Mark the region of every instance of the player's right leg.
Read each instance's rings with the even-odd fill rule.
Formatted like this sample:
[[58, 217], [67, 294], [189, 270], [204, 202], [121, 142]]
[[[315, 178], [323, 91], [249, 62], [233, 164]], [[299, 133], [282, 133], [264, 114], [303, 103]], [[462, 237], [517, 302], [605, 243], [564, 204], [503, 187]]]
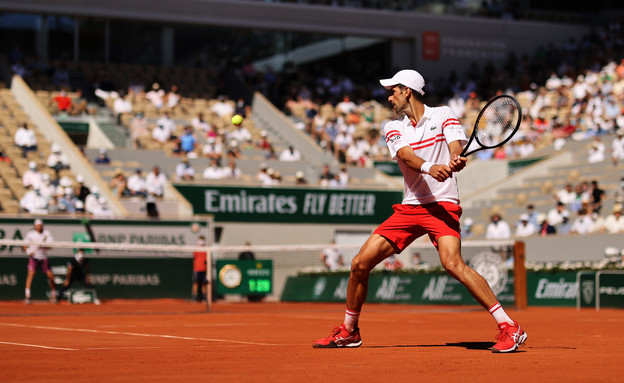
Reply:
[[376, 234], [372, 234], [352, 260], [350, 275], [347, 287], [347, 297], [345, 319], [342, 325], [334, 328], [329, 336], [317, 340], [313, 345], [314, 348], [327, 348], [358, 347], [363, 343], [360, 335], [358, 325], [359, 313], [366, 299], [368, 288], [368, 283], [370, 271], [378, 264], [397, 251], [387, 239], [380, 235]]
[[34, 267], [31, 271], [30, 264], [27, 273], [25, 291], [25, 296], [24, 303], [29, 304], [31, 303], [31, 287], [33, 279], [35, 274], [35, 270]]

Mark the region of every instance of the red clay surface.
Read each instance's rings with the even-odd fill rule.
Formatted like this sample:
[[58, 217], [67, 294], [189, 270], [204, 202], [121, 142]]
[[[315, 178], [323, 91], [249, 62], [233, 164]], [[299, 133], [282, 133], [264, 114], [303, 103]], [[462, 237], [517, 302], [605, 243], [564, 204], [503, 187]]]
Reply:
[[[62, 305], [32, 311], [26, 315], [11, 315], [11, 304], [3, 302], [0, 308], [0, 382], [143, 382], [199, 381], [216, 382], [238, 382], [349, 381], [370, 382], [436, 381], [455, 382], [497, 381], [504, 382], [621, 382], [624, 350], [624, 311], [611, 309], [578, 311], [573, 308], [530, 308], [524, 311], [506, 311], [526, 329], [529, 336], [527, 343], [514, 354], [492, 354], [489, 350], [494, 341], [496, 325], [488, 313], [478, 307], [420, 306], [365, 304], [360, 323], [363, 345], [357, 349], [312, 349], [312, 341], [329, 334], [332, 325], [340, 324], [343, 318], [344, 304], [302, 304], [264, 303], [216, 304], [213, 313], [172, 314], [114, 314], [122, 311], [115, 302], [106, 302], [100, 306], [87, 305], [71, 306], [72, 314]], [[179, 312], [181, 305], [161, 302], [158, 312]]]

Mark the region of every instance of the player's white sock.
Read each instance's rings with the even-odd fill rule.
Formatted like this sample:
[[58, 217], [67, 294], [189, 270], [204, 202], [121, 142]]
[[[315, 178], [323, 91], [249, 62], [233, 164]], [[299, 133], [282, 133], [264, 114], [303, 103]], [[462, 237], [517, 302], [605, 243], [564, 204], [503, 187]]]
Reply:
[[26, 288], [25, 291], [25, 296], [26, 298], [30, 298], [31, 296], [31, 290], [28, 288]]
[[496, 304], [489, 308], [489, 313], [493, 316], [497, 323], [498, 324], [506, 322], [507, 323], [512, 324], [514, 323], [512, 319], [508, 316], [498, 301]]
[[360, 312], [357, 312], [352, 310], [346, 309], [345, 314], [344, 324], [346, 329], [351, 332], [357, 327], [358, 322], [360, 314]]

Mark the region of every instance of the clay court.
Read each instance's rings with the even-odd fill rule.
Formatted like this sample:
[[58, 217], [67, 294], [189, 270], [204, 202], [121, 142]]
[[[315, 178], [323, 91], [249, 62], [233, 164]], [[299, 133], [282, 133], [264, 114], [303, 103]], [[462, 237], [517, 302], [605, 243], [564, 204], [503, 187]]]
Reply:
[[[215, 304], [213, 313], [178, 313], [185, 308], [177, 302], [161, 301], [147, 304], [138, 302], [105, 302], [100, 306], [35, 304], [18, 314], [0, 316], [0, 382], [47, 382], [86, 381], [93, 382], [138, 381], [162, 382], [175, 381], [245, 382], [340, 381], [444, 381], [467, 382], [500, 380], [506, 382], [620, 382], [624, 316], [621, 310], [606, 309], [577, 311], [573, 308], [531, 308], [521, 311], [508, 310], [525, 328], [529, 335], [527, 343], [514, 354], [492, 354], [489, 350], [497, 333], [495, 323], [487, 313], [477, 307], [439, 306], [420, 306], [369, 304], [365, 306], [360, 324], [364, 344], [359, 349], [312, 349], [312, 341], [329, 334], [332, 324], [339, 324], [343, 314], [343, 304], [301, 304], [265, 303]], [[17, 304], [3, 302], [3, 313], [17, 311]], [[130, 303], [134, 313], [143, 304], [145, 314], [126, 314]], [[197, 310], [189, 302], [189, 311]]]

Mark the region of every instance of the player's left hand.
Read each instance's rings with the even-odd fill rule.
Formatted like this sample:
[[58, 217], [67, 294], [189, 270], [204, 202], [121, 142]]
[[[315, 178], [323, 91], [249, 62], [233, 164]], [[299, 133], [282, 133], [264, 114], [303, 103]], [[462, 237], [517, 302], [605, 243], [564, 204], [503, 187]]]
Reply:
[[467, 157], [461, 157], [458, 155], [454, 155], [449, 164], [449, 168], [454, 172], [458, 172], [462, 170], [466, 165], [467, 161]]
[[431, 167], [429, 171], [429, 175], [430, 175], [435, 179], [440, 182], [444, 182], [445, 181], [452, 176], [452, 172], [450, 167], [442, 164], [436, 164]]

